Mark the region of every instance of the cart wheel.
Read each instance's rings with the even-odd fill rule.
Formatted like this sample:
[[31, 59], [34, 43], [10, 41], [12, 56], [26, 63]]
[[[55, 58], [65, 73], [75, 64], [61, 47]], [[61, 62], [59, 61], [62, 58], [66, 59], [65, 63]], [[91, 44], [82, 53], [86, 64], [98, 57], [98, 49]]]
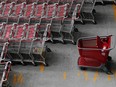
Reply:
[[66, 42], [64, 41], [61, 43], [66, 44]]
[[73, 45], [76, 45], [76, 42], [74, 40]]
[[3, 87], [11, 87], [8, 81], [5, 81], [2, 86]]
[[87, 70], [87, 68], [85, 67], [78, 67], [82, 70]]
[[50, 48], [45, 49], [48, 51], [46, 52], [52, 52]]
[[85, 25], [85, 22], [83, 21], [80, 22], [82, 23], [80, 24]]
[[110, 56], [108, 56], [108, 61], [112, 61], [112, 57]]
[[104, 66], [102, 69], [106, 74], [110, 75], [114, 74], [107, 68], [109, 67]]
[[48, 67], [50, 65], [47, 63], [45, 63], [45, 66]]
[[24, 63], [21, 64], [24, 66], [26, 66], [26, 64]]
[[94, 15], [96, 12], [96, 10], [94, 8], [93, 11]]
[[74, 28], [74, 32], [78, 32], [78, 29], [76, 28]]
[[97, 22], [95, 21], [93, 21], [93, 24], [97, 24]]

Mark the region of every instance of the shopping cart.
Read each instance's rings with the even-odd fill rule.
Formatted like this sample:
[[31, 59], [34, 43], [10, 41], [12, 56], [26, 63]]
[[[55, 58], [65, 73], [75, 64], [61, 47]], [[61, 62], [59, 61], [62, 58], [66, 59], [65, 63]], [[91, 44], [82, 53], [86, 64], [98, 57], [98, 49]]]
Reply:
[[0, 16], [0, 21], [3, 22], [7, 22], [8, 21], [8, 17], [11, 13], [11, 11], [15, 3], [13, 2], [11, 3], [6, 3], [8, 4], [4, 3], [4, 5], [3, 10], [1, 15]]
[[[81, 5], [79, 4], [78, 3], [75, 7], [74, 11], [73, 12], [72, 16], [76, 22], [77, 20], [78, 22], [78, 19], [82, 18], [81, 15]], [[83, 21], [82, 22], [83, 24]]]
[[52, 19], [51, 28], [51, 34], [53, 42], [56, 41], [54, 40], [61, 41], [63, 43], [64, 43], [63, 36], [61, 31], [62, 27], [62, 20], [64, 19], [60, 18], [54, 18]]
[[36, 37], [37, 33], [37, 28], [38, 24], [32, 25], [27, 24], [26, 32], [25, 35], [26, 35], [24, 39], [21, 40], [21, 44], [19, 50], [19, 52], [22, 57], [24, 62], [30, 62], [35, 65], [34, 59], [32, 55], [31, 54], [31, 50], [33, 42], [35, 38], [39, 39], [41, 38]]
[[51, 28], [52, 18], [42, 18], [40, 23], [39, 32], [40, 33], [43, 35], [45, 32], [47, 28], [47, 39], [45, 40], [49, 40], [53, 42], [51, 35]]
[[30, 23], [29, 24], [41, 23], [40, 22], [42, 17], [43, 18], [45, 16], [46, 12], [46, 3], [42, 3], [44, 4], [38, 4], [35, 6], [34, 13], [30, 18]]
[[58, 5], [57, 10], [57, 15], [56, 13], [55, 18], [62, 18], [63, 19], [68, 17], [69, 13], [69, 4], [64, 4], [62, 5]]
[[10, 61], [15, 62], [22, 62], [20, 63], [25, 64], [23, 62], [23, 58], [20, 54], [19, 51], [21, 43], [21, 41], [25, 36], [25, 32], [26, 24], [20, 25], [15, 24], [15, 25], [13, 29], [13, 35], [10, 39], [9, 41], [8, 52], [8, 59], [6, 60], [10, 59]]
[[[37, 29], [39, 28], [34, 28], [33, 25], [30, 25], [28, 28], [27, 34], [25, 39], [22, 40], [21, 43], [20, 47], [19, 52], [23, 58], [23, 61], [26, 62], [30, 62], [35, 65], [36, 65], [36, 62], [42, 63], [47, 66], [48, 64], [46, 62], [45, 58], [46, 56], [45, 55], [47, 50], [47, 46], [46, 48], [45, 44], [47, 33], [47, 29], [46, 27], [45, 31], [43, 35], [43, 38], [39, 39], [41, 38], [36, 37], [36, 33], [39, 33], [35, 31], [39, 30]], [[39, 26], [37, 24], [34, 26]]]
[[10, 41], [8, 40], [12, 37], [12, 33], [13, 27], [15, 25], [11, 24], [6, 24], [6, 25], [4, 29], [3, 36], [2, 34], [1, 40], [6, 41], [4, 42]]
[[94, 8], [96, 1], [97, 0], [84, 0], [84, 3], [82, 9], [82, 13], [83, 21], [90, 21], [94, 23], [92, 24], [96, 24], [95, 18], [94, 15], [95, 11], [96, 12]]
[[11, 69], [11, 62], [2, 62], [4, 63], [0, 63], [0, 87], [10, 87], [10, 85], [8, 81], [9, 74]]
[[21, 24], [26, 23], [30, 23], [30, 18], [34, 13], [34, 11], [35, 3], [30, 3], [32, 4], [25, 4], [25, 7], [23, 11], [24, 12], [23, 15], [19, 16], [19, 18], [18, 23]]
[[[18, 4], [17, 5], [16, 3], [11, 12], [11, 13], [8, 18], [8, 23], [17, 23], [19, 20], [19, 15], [20, 17], [23, 13], [24, 6], [26, 3], [25, 2]], [[19, 1], [21, 0], [17, 0]]]
[[74, 15], [75, 12], [77, 17], [75, 20], [76, 21], [78, 21], [82, 23], [83, 24], [84, 24], [82, 15], [81, 12], [82, 14], [82, 9], [84, 2], [84, 0], [74, 0], [71, 10], [71, 11]]
[[74, 27], [75, 29], [74, 24], [74, 19], [70, 18], [65, 18], [63, 22], [61, 31], [63, 36], [63, 40], [65, 44], [65, 40], [66, 41], [72, 42], [75, 46], [76, 42], [74, 40]]
[[78, 42], [78, 48], [80, 56], [78, 60], [78, 64], [81, 69], [85, 69], [87, 67], [100, 68], [104, 70], [107, 74], [112, 74], [109, 68], [108, 69], [109, 65], [108, 67], [108, 61], [112, 60], [111, 59], [111, 57], [109, 55], [110, 50], [112, 50], [115, 46], [115, 36], [111, 35], [107, 36], [103, 36], [91, 37], [87, 37], [83, 38], [85, 37], [79, 39]]
[[56, 11], [58, 4], [59, 3], [56, 3], [52, 4], [48, 4], [46, 9], [46, 13], [45, 17], [48, 18], [54, 18], [56, 16], [57, 10]]

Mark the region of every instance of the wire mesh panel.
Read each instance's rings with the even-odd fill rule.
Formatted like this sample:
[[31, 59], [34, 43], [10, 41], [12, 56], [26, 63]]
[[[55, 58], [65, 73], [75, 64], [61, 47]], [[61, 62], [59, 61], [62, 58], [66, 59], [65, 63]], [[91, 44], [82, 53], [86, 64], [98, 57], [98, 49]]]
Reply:
[[63, 36], [63, 40], [66, 41], [70, 41], [75, 44], [74, 37], [74, 19], [66, 18], [63, 23], [62, 27], [62, 31], [61, 29]]
[[31, 23], [29, 21], [31, 16], [32, 16], [34, 12], [34, 9], [35, 5], [34, 7], [35, 3], [31, 3], [33, 4], [26, 4], [25, 7], [23, 15], [22, 14], [19, 18], [19, 22], [17, 23]]
[[82, 8], [82, 12], [83, 20], [88, 21], [93, 21], [91, 22], [96, 23], [94, 16], [94, 12], [92, 11], [94, 11], [94, 7], [96, 2], [96, 0], [85, 0]]
[[10, 60], [13, 61], [21, 62], [23, 65], [23, 59], [21, 55], [19, 54], [20, 44], [21, 46], [21, 41], [24, 37], [25, 25], [17, 25], [16, 29], [14, 29], [14, 36], [10, 39], [10, 43], [8, 47], [8, 51]]
[[53, 20], [52, 18], [51, 29], [51, 35], [53, 40], [56, 40], [64, 42], [63, 41], [63, 36], [61, 32], [62, 26], [62, 18], [54, 18]]
[[15, 3], [14, 2], [10, 3], [4, 4], [4, 6], [2, 14], [0, 16], [0, 21], [3, 22], [7, 22], [8, 17], [11, 13], [11, 11]]
[[23, 13], [23, 10], [25, 3], [20, 3], [22, 4], [15, 4], [15, 7], [14, 5], [13, 9], [11, 13], [13, 14], [9, 15], [8, 19], [8, 23], [15, 23], [13, 22], [17, 23], [19, 19], [19, 15], [20, 17]]
[[46, 10], [46, 18], [52, 18], [56, 16], [57, 9], [56, 11], [57, 8], [57, 5], [59, 4], [56, 3], [54, 4], [48, 4]]
[[32, 45], [31, 53], [34, 59], [34, 62], [44, 63], [42, 64], [47, 65], [46, 62], [46, 52], [45, 41], [43, 40], [35, 40]]
[[0, 39], [0, 40], [4, 42], [8, 42], [12, 36], [12, 32], [13, 26], [12, 24], [6, 24], [5, 29], [4, 27], [4, 31], [1, 38]]
[[46, 31], [47, 29], [47, 36], [48, 40], [51, 40], [52, 42], [51, 33], [51, 27], [52, 19], [50, 18], [51, 19], [47, 18], [42, 18], [41, 21], [39, 29], [39, 33], [41, 33], [43, 35]]
[[35, 15], [31, 16], [30, 21], [31, 24], [38, 23], [40, 23], [42, 17], [44, 17], [46, 13], [46, 4], [44, 3], [42, 4], [40, 4], [36, 5], [35, 9], [34, 10], [34, 14]]
[[54, 17], [59, 18], [63, 18], [68, 17], [69, 13], [68, 15], [68, 6], [70, 5], [66, 4], [63, 4], [65, 5], [58, 5], [57, 12], [56, 16]]

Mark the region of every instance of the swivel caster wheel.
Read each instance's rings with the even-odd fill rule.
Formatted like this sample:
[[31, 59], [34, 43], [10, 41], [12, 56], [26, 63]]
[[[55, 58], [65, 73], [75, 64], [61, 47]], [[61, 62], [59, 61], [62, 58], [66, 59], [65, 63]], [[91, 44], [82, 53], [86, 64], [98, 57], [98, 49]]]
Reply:
[[46, 52], [52, 52], [50, 48], [45, 49], [48, 51]]
[[78, 29], [76, 28], [73, 29], [75, 30], [73, 31], [78, 32]]
[[74, 40], [73, 45], [76, 45], [76, 42]]
[[112, 57], [110, 56], [108, 56], [108, 61], [112, 61]]
[[93, 24], [97, 24], [97, 22], [95, 21], [93, 21]]
[[45, 66], [48, 67], [50, 65], [47, 63], [45, 63]]

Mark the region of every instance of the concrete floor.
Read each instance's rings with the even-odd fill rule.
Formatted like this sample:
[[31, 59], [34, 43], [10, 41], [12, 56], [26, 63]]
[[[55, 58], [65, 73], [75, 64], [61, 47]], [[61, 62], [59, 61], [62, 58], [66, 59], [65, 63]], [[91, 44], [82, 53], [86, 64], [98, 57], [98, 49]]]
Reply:
[[[48, 42], [48, 46], [52, 49], [52, 53], [49, 53], [47, 57], [47, 60], [49, 64], [49, 67], [45, 67], [41, 65], [36, 67], [32, 65], [23, 66], [21, 65], [12, 66], [12, 70], [10, 76], [10, 82], [12, 86], [13, 87], [94, 87], [111, 87], [116, 86], [116, 63], [116, 48], [112, 50], [110, 54], [113, 58], [113, 70], [114, 74], [112, 75], [108, 75], [100, 70], [96, 69], [89, 69], [86, 71], [82, 71], [78, 68], [77, 64], [77, 60], [79, 56], [78, 51], [76, 45], [68, 44], [65, 45], [60, 43], [55, 44], [49, 43]], [[97, 5], [95, 8], [97, 12], [96, 17], [97, 25], [91, 24], [84, 24], [86, 25], [77, 24], [80, 34], [81, 37], [85, 36], [100, 35], [106, 35], [111, 34], [116, 35], [116, 21], [114, 15], [114, 10], [112, 5], [100, 6], [102, 5]]]

